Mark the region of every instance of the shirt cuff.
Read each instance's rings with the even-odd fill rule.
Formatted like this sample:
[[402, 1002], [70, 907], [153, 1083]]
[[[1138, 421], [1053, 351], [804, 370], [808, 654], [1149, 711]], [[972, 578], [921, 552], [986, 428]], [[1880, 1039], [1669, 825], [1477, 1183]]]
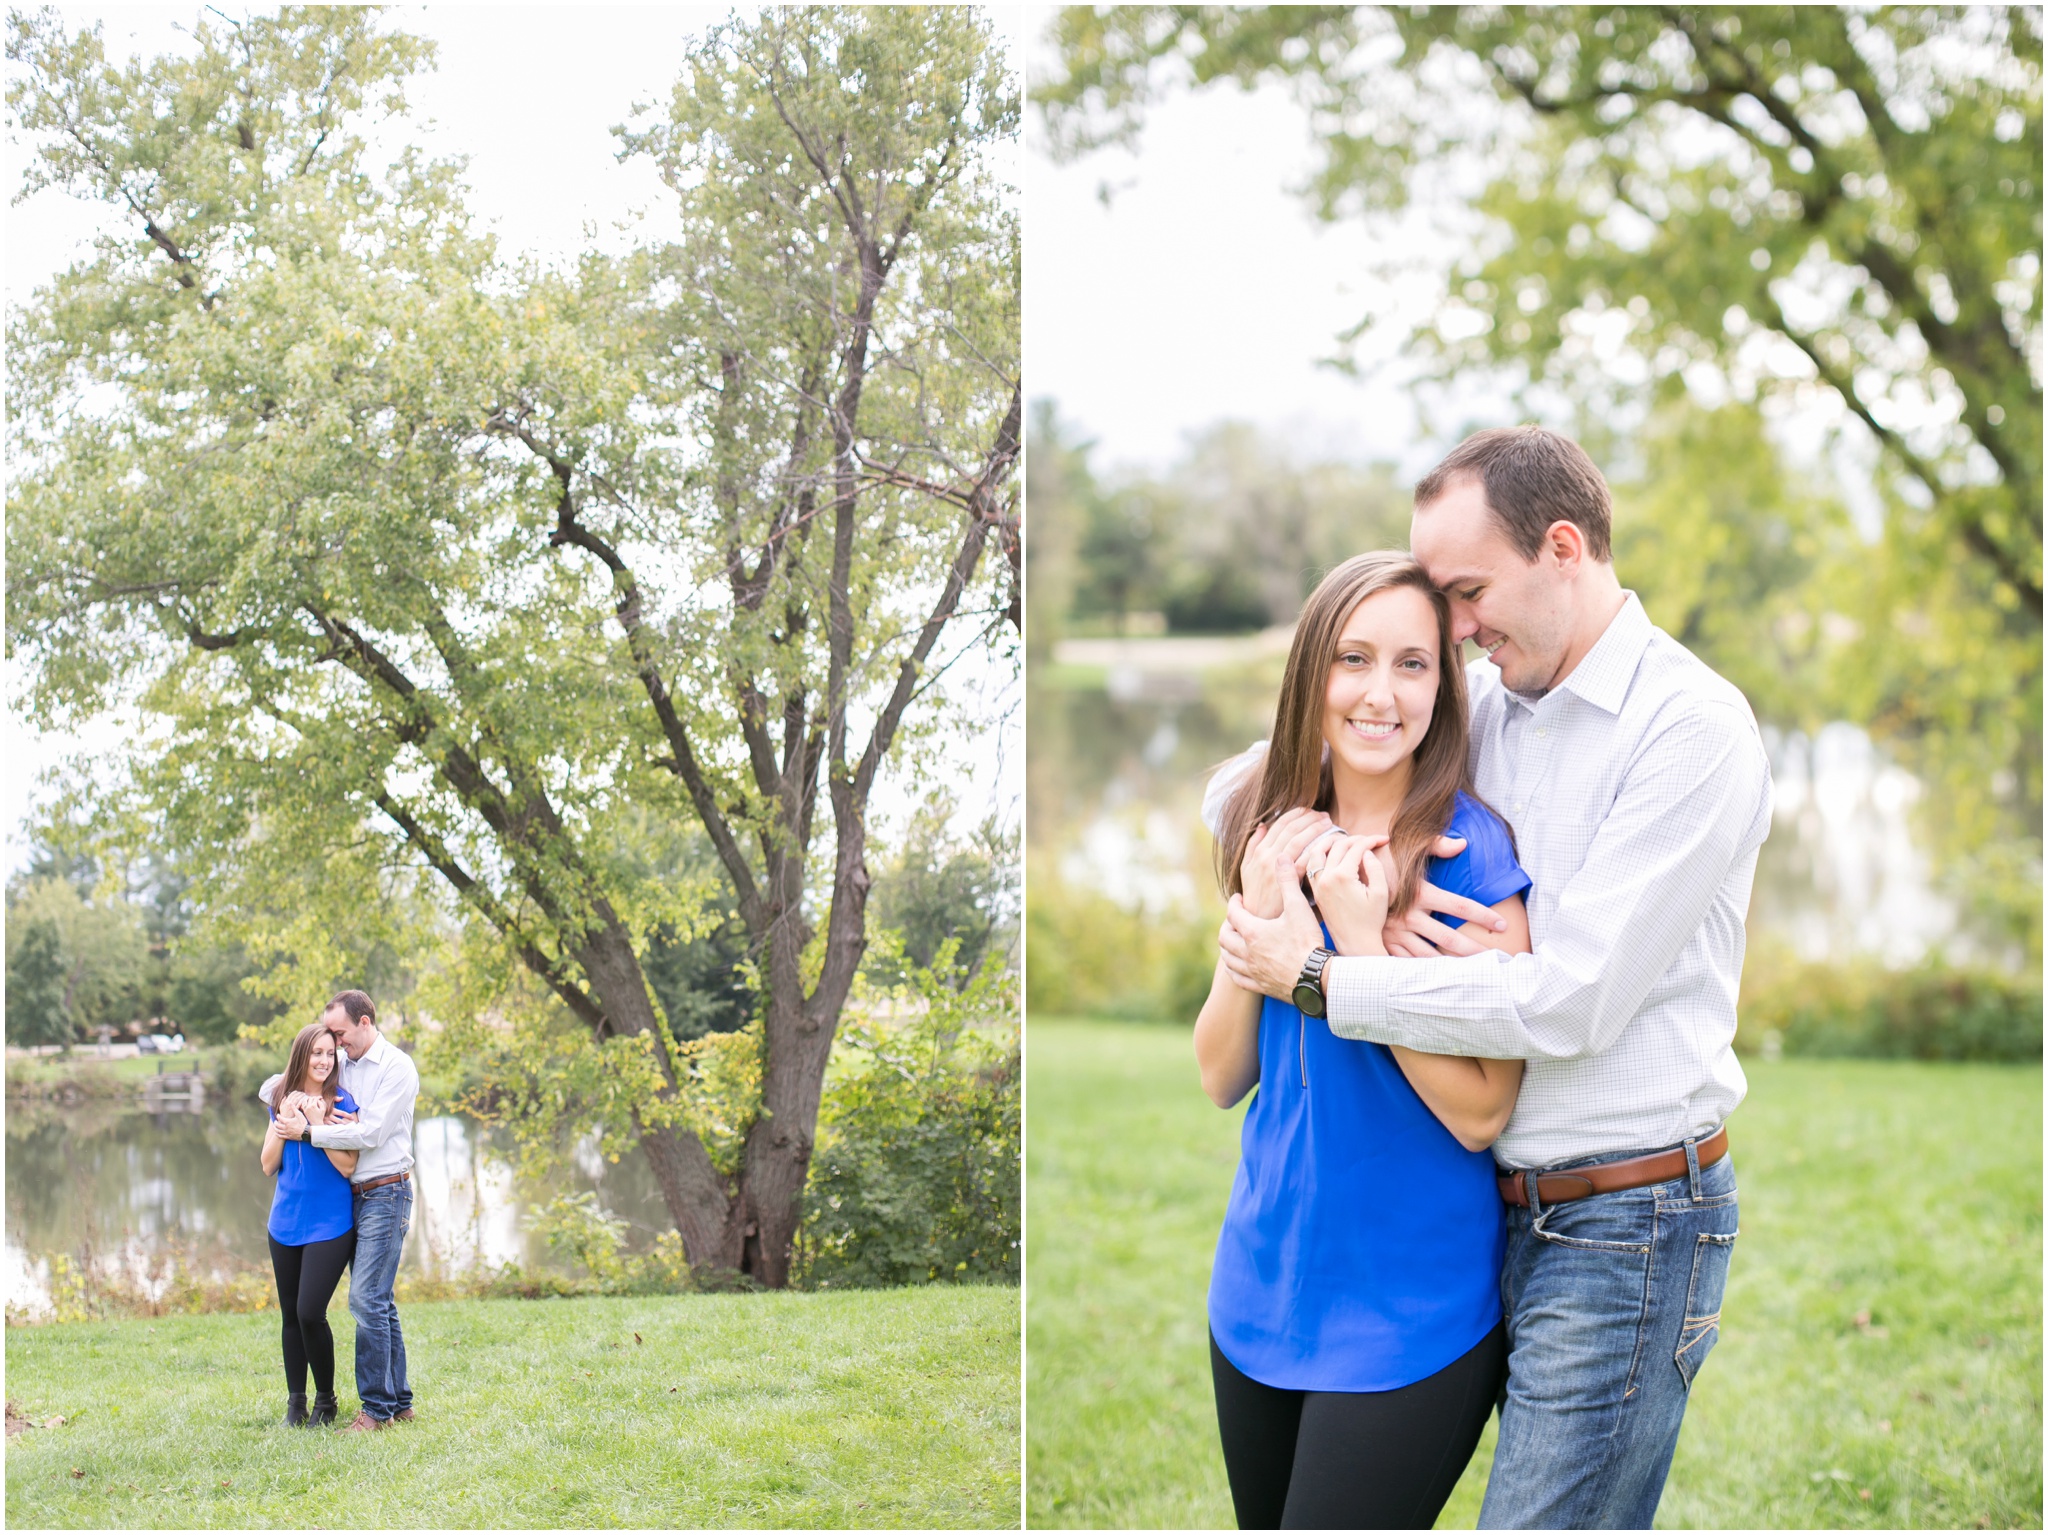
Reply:
[[1382, 956], [1339, 956], [1327, 961], [1323, 972], [1327, 1024], [1332, 1033], [1342, 1038], [1383, 1042], [1392, 1011], [1392, 980], [1395, 966], [1402, 961]]

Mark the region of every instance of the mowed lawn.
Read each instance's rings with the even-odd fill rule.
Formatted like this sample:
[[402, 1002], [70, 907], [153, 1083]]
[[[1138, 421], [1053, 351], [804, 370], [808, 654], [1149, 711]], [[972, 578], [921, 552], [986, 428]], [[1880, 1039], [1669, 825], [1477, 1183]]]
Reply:
[[[68, 1422], [24, 1431], [6, 1449], [6, 1523], [19, 1527], [1015, 1527], [1019, 1517], [1019, 1294], [1014, 1288], [932, 1287], [875, 1292], [445, 1302], [402, 1309], [419, 1419], [367, 1436], [285, 1429], [277, 1315], [185, 1317], [11, 1329], [6, 1335], [6, 1393], [27, 1418]], [[352, 1325], [337, 1305], [343, 1405], [352, 1405]]]
[[[1660, 1527], [2038, 1527], [2041, 1522], [2041, 1070], [2037, 1067], [1934, 1065], [1904, 1061], [1746, 1061], [1752, 1091], [1732, 1123], [1743, 1210], [1719, 1344], [1700, 1376], [1658, 1520]], [[1212, 1250], [1236, 1160], [1239, 1113], [1218, 1113], [1200, 1093], [1186, 1029], [1032, 1021], [1027, 1044], [1028, 1263], [1027, 1520], [1034, 1527], [1231, 1527], [1234, 1523], [1214, 1428], [1203, 1308]], [[1474, 1525], [1494, 1438], [1491, 1427], [1439, 1527]]]

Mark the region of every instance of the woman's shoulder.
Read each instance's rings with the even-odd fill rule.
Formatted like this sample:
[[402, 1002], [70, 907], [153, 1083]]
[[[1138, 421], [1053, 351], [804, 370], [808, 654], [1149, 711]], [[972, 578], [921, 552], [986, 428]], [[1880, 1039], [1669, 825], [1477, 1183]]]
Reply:
[[1512, 851], [1512, 835], [1505, 821], [1489, 807], [1464, 790], [1456, 793], [1453, 811], [1446, 829], [1447, 835], [1464, 838], [1469, 846], [1498, 845]]
[[336, 1103], [337, 1107], [346, 1112], [359, 1112], [359, 1106], [357, 1102], [347, 1090], [343, 1088], [337, 1090]]
[[1516, 857], [1512, 835], [1506, 823], [1492, 810], [1472, 796], [1459, 791], [1446, 834], [1462, 838], [1467, 846], [1452, 859], [1431, 859], [1430, 881], [1439, 887], [1491, 905], [1530, 888], [1531, 881]]

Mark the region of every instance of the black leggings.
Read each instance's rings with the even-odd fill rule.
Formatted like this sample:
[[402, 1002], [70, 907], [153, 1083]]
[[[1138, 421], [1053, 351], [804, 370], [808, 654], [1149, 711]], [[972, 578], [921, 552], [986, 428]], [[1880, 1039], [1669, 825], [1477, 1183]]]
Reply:
[[317, 1392], [331, 1396], [334, 1385], [334, 1339], [325, 1315], [342, 1273], [354, 1254], [357, 1237], [353, 1229], [341, 1236], [299, 1246], [286, 1246], [270, 1236], [269, 1244], [282, 1314], [282, 1346], [289, 1391], [294, 1394], [304, 1394], [309, 1363]]
[[1264, 1385], [1239, 1372], [1211, 1339], [1212, 1367], [1222, 1445], [1238, 1524], [1241, 1529], [1430, 1529], [1475, 1449], [1506, 1373], [1505, 1327], [1501, 1324], [1458, 1360], [1426, 1379], [1392, 1391], [1357, 1393], [1286, 1390]]

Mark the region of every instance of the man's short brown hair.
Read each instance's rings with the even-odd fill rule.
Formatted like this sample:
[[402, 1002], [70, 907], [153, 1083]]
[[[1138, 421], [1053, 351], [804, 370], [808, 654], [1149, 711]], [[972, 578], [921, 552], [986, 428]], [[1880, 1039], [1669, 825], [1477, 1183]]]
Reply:
[[375, 1006], [369, 996], [361, 990], [349, 989], [337, 993], [323, 1009], [323, 1014], [336, 1008], [342, 1009], [354, 1025], [367, 1021], [374, 1024], [376, 1020]]
[[1478, 431], [1465, 439], [1415, 487], [1414, 503], [1419, 511], [1445, 494], [1458, 479], [1469, 476], [1479, 480], [1487, 507], [1514, 548], [1529, 562], [1537, 557], [1548, 529], [1557, 521], [1569, 521], [1584, 532], [1588, 551], [1597, 561], [1611, 562], [1611, 498], [1605, 480], [1584, 450], [1565, 436], [1536, 424]]

